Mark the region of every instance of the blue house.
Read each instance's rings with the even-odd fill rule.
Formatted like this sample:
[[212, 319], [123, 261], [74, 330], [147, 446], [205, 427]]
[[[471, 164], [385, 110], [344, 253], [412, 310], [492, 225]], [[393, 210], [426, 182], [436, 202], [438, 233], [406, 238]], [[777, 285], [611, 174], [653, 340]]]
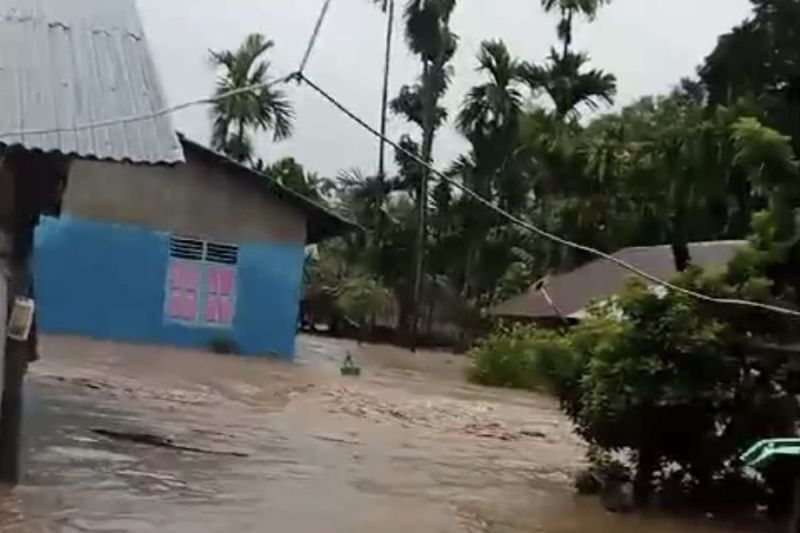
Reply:
[[140, 165], [115, 161], [73, 160], [59, 218], [43, 218], [35, 234], [35, 278], [39, 328], [43, 333], [74, 334], [111, 340], [206, 348], [221, 341], [230, 344], [243, 354], [293, 356], [302, 280], [305, 246], [354, 229], [350, 223], [272, 180], [194, 142], [180, 138], [186, 164], [166, 165]]
[[[305, 245], [351, 230], [352, 226], [332, 213], [252, 171], [176, 134], [168, 115], [157, 112], [166, 106], [134, 0], [31, 1], [27, 0], [0, 0], [0, 159], [0, 231], [5, 220], [26, 207], [24, 231], [14, 237], [19, 250], [33, 248], [38, 330], [47, 333], [75, 334], [104, 339], [205, 348], [223, 341], [246, 354], [293, 355]], [[0, 260], [4, 258], [7, 238], [0, 232]], [[0, 295], [5, 292], [5, 276], [0, 275]], [[59, 218], [41, 216], [45, 213], [60, 214]], [[39, 223], [34, 236], [27, 231]], [[114, 121], [135, 116], [137, 120]]]

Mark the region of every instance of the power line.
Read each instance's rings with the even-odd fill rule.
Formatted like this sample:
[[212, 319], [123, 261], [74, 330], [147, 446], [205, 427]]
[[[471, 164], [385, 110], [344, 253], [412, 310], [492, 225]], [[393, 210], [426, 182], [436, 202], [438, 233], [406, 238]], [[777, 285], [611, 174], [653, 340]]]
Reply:
[[538, 227], [501, 208], [470, 188], [451, 178], [412, 152], [385, 136], [358, 116], [333, 96], [312, 81], [304, 74], [299, 74], [298, 79], [306, 84], [361, 127], [420, 164], [427, 168], [441, 180], [458, 189], [484, 206], [496, 212], [515, 224], [546, 239], [609, 261], [630, 272], [657, 285], [702, 301], [722, 305], [730, 305], [758, 309], [800, 318], [800, 311], [758, 302], [739, 299], [717, 298], [688, 289], [659, 278], [623, 260], [594, 248], [568, 240]]
[[328, 12], [331, 4], [331, 0], [324, 0], [312, 34], [297, 72], [300, 73], [304, 72], [320, 34], [321, 29]]
[[194, 106], [211, 104], [248, 92], [270, 87], [296, 79], [296, 73], [272, 81], [254, 84], [228, 91], [211, 97], [191, 100], [178, 105], [168, 107], [148, 113], [108, 119], [66, 127], [17, 130], [0, 132], [0, 138], [9, 137], [17, 137], [78, 131], [142, 121], [147, 120], [174, 113]]

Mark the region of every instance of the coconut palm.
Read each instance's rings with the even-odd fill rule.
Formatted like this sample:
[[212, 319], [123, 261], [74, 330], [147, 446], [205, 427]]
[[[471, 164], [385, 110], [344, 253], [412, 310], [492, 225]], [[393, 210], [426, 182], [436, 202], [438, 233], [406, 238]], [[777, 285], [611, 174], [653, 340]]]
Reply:
[[227, 50], [210, 52], [212, 63], [221, 71], [216, 83], [215, 96], [253, 86], [257, 87], [216, 101], [211, 111], [212, 122], [212, 147], [241, 163], [251, 162], [254, 150], [252, 133], [259, 131], [271, 131], [276, 141], [289, 137], [292, 133], [294, 113], [291, 104], [283, 91], [267, 85], [271, 80], [270, 73], [271, 63], [263, 57], [275, 45], [262, 34], [250, 34], [236, 51]]
[[522, 66], [522, 77], [534, 93], [544, 91], [554, 104], [556, 117], [561, 120], [580, 117], [579, 107], [585, 106], [592, 110], [597, 109], [602, 102], [612, 106], [617, 89], [616, 77], [598, 69], [584, 70], [584, 66], [589, 62], [588, 54], [569, 52], [561, 57], [555, 49], [551, 49], [547, 64], [543, 66], [527, 63]]

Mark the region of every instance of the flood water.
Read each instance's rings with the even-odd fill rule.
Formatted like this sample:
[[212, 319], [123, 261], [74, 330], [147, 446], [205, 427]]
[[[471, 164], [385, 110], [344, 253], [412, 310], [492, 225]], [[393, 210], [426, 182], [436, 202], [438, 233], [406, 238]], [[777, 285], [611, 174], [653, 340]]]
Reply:
[[[33, 365], [27, 381], [25, 481], [20, 487], [0, 494], [0, 532], [273, 532], [286, 533], [530, 532], [705, 533], [736, 530], [696, 520], [681, 521], [660, 517], [610, 515], [594, 500], [574, 496], [569, 484], [573, 472], [582, 465], [583, 447], [551, 399], [525, 393], [479, 388], [463, 383], [464, 358], [436, 353], [411, 354], [397, 349], [306, 337], [299, 339], [298, 361], [294, 364], [174, 350], [121, 345], [68, 338], [43, 338], [43, 360]], [[175, 443], [213, 453], [192, 452], [110, 439], [93, 430], [156, 434], [173, 438]], [[337, 366], [349, 351], [365, 367], [362, 378], [340, 378]]]

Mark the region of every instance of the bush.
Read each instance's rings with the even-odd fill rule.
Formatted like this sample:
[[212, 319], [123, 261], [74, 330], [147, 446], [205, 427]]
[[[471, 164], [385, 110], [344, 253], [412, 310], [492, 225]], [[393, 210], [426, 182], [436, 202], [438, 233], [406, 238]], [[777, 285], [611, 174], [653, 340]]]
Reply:
[[[698, 502], [698, 492], [710, 497], [722, 476], [736, 468], [739, 453], [758, 439], [792, 434], [795, 412], [791, 383], [785, 360], [764, 357], [753, 347], [749, 331], [744, 329], [742, 313], [747, 314], [747, 327], [754, 332], [760, 324], [746, 311], [718, 316], [715, 308], [678, 293], [657, 294], [636, 282], [612, 302], [594, 308], [587, 319], [563, 334], [521, 326], [501, 328], [471, 352], [470, 379], [481, 384], [540, 390], [544, 388], [554, 392], [578, 432], [598, 453], [626, 457], [634, 472], [634, 483], [638, 502], [646, 502], [653, 488], [667, 489], [667, 484]], [[723, 278], [704, 275], [700, 271], [687, 273], [677, 281], [696, 290], [701, 282], [706, 293], [732, 289], [719, 286]], [[734, 290], [747, 289], [752, 277]], [[769, 324], [779, 322], [770, 317]]]
[[567, 343], [564, 338], [556, 333], [525, 325], [516, 325], [508, 327], [503, 327], [481, 342], [468, 353], [471, 363], [468, 370], [468, 377], [473, 382], [490, 386], [535, 390], [554, 388], [560, 380], [555, 378], [562, 373], [565, 362], [571, 360]]
[[[579, 434], [588, 442], [601, 450], [627, 453], [635, 467], [635, 488], [638, 501], [645, 502], [658, 479], [664, 480], [668, 470], [685, 480], [686, 493], [709, 492], [721, 475], [735, 466], [738, 455], [753, 442], [762, 438], [791, 434], [794, 421], [793, 409], [780, 410], [775, 407], [789, 400], [785, 362], [764, 359], [751, 348], [749, 335], [732, 315], [718, 316], [712, 307], [678, 293], [656, 294], [639, 283], [633, 283], [617, 300], [594, 310], [589, 318], [565, 335], [565, 341], [572, 351], [571, 371], [554, 374], [563, 408], [573, 421]], [[696, 289], [703, 283], [707, 292], [726, 289], [719, 286], [722, 278], [714, 279], [699, 272], [686, 273], [678, 282]], [[750, 328], [757, 327], [750, 318]], [[746, 283], [737, 290], [747, 289]]]

